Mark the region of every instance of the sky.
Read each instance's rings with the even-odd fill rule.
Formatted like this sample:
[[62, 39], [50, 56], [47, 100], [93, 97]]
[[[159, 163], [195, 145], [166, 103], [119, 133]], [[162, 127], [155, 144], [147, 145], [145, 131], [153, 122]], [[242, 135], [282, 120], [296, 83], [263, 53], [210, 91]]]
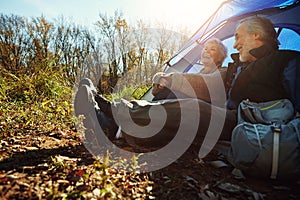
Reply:
[[62, 16], [81, 25], [92, 26], [99, 18], [99, 13], [105, 13], [112, 17], [116, 10], [123, 12], [124, 16], [129, 22], [129, 24], [135, 23], [138, 20], [149, 22], [153, 24], [162, 23], [170, 27], [184, 27], [193, 33], [201, 26], [218, 7], [223, 0], [184, 0], [180, 1], [170, 0], [0, 0], [0, 13], [5, 14], [14, 14], [26, 17], [39, 17], [43, 15], [46, 19], [50, 20]]

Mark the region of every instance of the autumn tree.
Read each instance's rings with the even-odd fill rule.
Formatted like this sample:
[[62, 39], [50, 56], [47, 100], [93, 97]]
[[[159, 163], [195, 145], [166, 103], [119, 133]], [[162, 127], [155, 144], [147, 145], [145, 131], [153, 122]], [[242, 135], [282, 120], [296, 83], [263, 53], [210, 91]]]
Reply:
[[21, 17], [14, 15], [9, 15], [11, 16], [1, 14], [0, 17], [0, 61], [2, 66], [6, 69], [10, 71], [15, 72], [27, 66], [26, 60], [27, 54], [27, 50], [30, 43], [28, 35], [25, 29], [27, 22]]
[[[107, 57], [108, 69], [109, 73], [107, 78], [106, 79], [107, 82], [110, 87], [108, 88], [108, 92], [112, 92], [113, 88], [116, 84], [118, 80], [119, 67], [118, 50], [116, 38], [117, 30], [117, 22], [122, 18], [122, 14], [117, 11], [115, 11], [114, 16], [109, 16], [106, 14], [99, 13], [99, 18], [100, 18], [96, 23], [96, 25], [103, 39], [103, 45], [105, 49], [105, 56]], [[101, 77], [104, 78], [106, 77]]]
[[[16, 74], [21, 71], [33, 76], [42, 69], [61, 70], [66, 80], [71, 83], [77, 82], [79, 78], [87, 77], [91, 78], [95, 84], [99, 84], [102, 93], [112, 93], [114, 88], [120, 90], [124, 87], [137, 86], [141, 84], [151, 83], [152, 76], [158, 71], [163, 70], [164, 65], [179, 48], [182, 43], [183, 39], [169, 30], [163, 25], [156, 28], [150, 28], [150, 23], [147, 24], [140, 20], [132, 27], [124, 17], [122, 12], [115, 11], [114, 15], [110, 16], [106, 14], [99, 14], [99, 19], [95, 24], [95, 29], [90, 30], [84, 27], [68, 21], [62, 17], [58, 18], [53, 21], [49, 21], [43, 16], [29, 19], [15, 15], [0, 15], [0, 65], [4, 68]], [[119, 86], [115, 84], [119, 82]]]
[[[144, 21], [139, 20], [137, 23], [134, 33], [135, 42], [137, 47], [137, 51], [136, 49], [137, 54], [136, 69], [136, 73], [137, 75], [136, 80], [140, 83], [148, 79], [145, 68], [149, 59], [148, 56], [151, 50], [151, 34], [149, 30], [150, 25], [143, 22]], [[143, 76], [146, 75], [146, 77]]]

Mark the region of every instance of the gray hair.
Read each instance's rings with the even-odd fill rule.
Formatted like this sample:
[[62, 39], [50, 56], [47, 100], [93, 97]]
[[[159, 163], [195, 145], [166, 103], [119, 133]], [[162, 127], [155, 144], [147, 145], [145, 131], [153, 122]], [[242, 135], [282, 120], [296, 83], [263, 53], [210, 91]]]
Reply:
[[205, 42], [204, 46], [208, 43], [213, 42], [217, 43], [218, 46], [222, 55], [223, 59], [222, 60], [222, 64], [227, 56], [228, 52], [227, 48], [220, 39], [216, 38], [211, 38]]
[[268, 44], [275, 49], [278, 49], [279, 41], [278, 41], [276, 32], [272, 23], [269, 19], [258, 16], [251, 16], [240, 21], [240, 24], [245, 23], [247, 23], [247, 32], [250, 34], [256, 34], [260, 35], [260, 40], [264, 42], [266, 44]]

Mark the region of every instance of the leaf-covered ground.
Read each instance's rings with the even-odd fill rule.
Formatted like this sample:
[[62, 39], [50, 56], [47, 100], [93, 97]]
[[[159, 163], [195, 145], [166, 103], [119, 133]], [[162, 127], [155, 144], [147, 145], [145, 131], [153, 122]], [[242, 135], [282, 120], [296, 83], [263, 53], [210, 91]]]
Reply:
[[2, 137], [0, 145], [0, 199], [190, 199], [289, 199], [300, 199], [300, 184], [296, 182], [280, 182], [247, 177], [243, 179], [239, 179], [232, 174], [233, 169], [230, 165], [216, 168], [213, 161], [223, 159], [214, 151], [202, 160], [197, 159], [196, 152], [190, 151], [185, 154], [175, 162], [169, 166], [157, 171], [149, 173], [132, 173], [108, 167], [107, 160], [95, 159], [85, 148], [78, 133], [73, 131], [54, 130], [47, 133], [39, 132], [32, 130], [25, 133], [20, 132], [8, 137]]

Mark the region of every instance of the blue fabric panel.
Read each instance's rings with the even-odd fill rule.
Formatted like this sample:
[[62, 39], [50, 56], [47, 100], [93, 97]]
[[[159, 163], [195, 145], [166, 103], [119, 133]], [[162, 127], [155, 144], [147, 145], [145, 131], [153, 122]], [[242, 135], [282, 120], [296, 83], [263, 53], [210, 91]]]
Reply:
[[[298, 1], [296, 0], [263, 0], [265, 1], [257, 0], [251, 0], [253, 1], [245, 0], [233, 0], [231, 1], [226, 1], [222, 4], [220, 6], [217, 10], [216, 13], [211, 16], [198, 30], [191, 38], [189, 42], [188, 42], [182, 47], [180, 51], [191, 45], [193, 43], [199, 38], [206, 32], [208, 32], [222, 22], [225, 22], [230, 19], [243, 15], [247, 13], [255, 12], [259, 12], [266, 9], [276, 8], [280, 8], [292, 5]], [[294, 17], [296, 16], [291, 16]]]
[[295, 108], [299, 113], [300, 111], [300, 56], [297, 56], [296, 58], [290, 61], [288, 66], [284, 71], [283, 83], [288, 93]]

